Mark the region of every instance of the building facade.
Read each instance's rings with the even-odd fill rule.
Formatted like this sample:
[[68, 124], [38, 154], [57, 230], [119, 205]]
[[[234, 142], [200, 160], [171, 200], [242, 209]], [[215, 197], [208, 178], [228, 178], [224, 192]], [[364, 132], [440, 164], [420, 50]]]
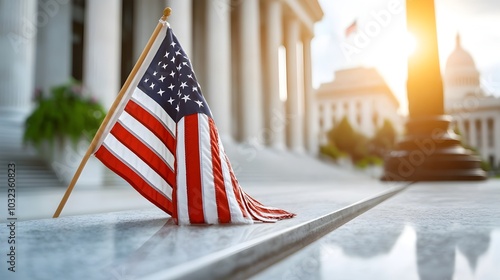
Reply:
[[173, 11], [168, 21], [191, 60], [222, 137], [242, 142], [255, 142], [277, 148], [301, 152], [305, 151], [316, 152], [317, 146], [314, 117], [314, 101], [311, 68], [311, 44], [314, 23], [322, 18], [323, 14], [317, 0], [123, 0], [0, 0], [0, 54], [2, 61], [0, 68], [0, 117], [20, 123], [33, 108], [32, 98], [35, 87], [46, 91], [52, 86], [67, 82], [72, 77], [83, 81], [84, 86], [100, 101], [109, 108], [147, 42], [165, 7], [170, 6]]
[[373, 137], [375, 133], [383, 124], [384, 120], [389, 120], [393, 125], [397, 132], [402, 133], [402, 121], [401, 117], [398, 113], [399, 103], [394, 95], [382, 77], [375, 68], [370, 68], [358, 67], [356, 68], [344, 69], [335, 72], [335, 79], [329, 83], [322, 84], [317, 92], [319, 119], [320, 144], [326, 144], [328, 131], [330, 130], [345, 117], [346, 117], [354, 129], [369, 137]]
[[500, 166], [500, 98], [490, 95], [482, 89], [480, 81], [480, 74], [471, 55], [462, 47], [460, 36], [456, 36], [456, 46], [454, 50], [447, 59], [444, 75], [444, 85], [445, 111], [454, 117], [454, 121], [456, 126], [462, 135], [463, 140], [469, 145], [477, 149], [484, 160], [489, 162], [492, 167], [496, 168]]

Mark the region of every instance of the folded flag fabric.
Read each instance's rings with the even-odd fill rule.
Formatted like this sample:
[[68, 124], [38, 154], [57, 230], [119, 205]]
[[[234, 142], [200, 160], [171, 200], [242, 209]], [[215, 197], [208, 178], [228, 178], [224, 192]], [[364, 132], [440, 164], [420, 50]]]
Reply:
[[178, 224], [201, 224], [250, 223], [254, 221], [271, 222], [293, 217], [295, 215], [280, 209], [264, 206], [243, 191], [237, 180], [226, 155], [209, 107], [201, 92], [201, 88], [197, 81], [189, 59], [168, 24], [164, 24], [145, 59], [111, 119], [94, 154], [103, 164], [123, 178], [147, 199], [174, 218]]

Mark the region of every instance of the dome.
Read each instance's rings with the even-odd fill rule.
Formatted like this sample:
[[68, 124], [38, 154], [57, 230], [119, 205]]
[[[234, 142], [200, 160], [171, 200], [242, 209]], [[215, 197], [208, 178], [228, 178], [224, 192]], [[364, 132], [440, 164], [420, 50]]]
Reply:
[[456, 39], [456, 45], [455, 49], [450, 55], [446, 63], [446, 70], [463, 68], [476, 69], [476, 67], [474, 61], [472, 57], [467, 51], [462, 48], [459, 34], [457, 34]]

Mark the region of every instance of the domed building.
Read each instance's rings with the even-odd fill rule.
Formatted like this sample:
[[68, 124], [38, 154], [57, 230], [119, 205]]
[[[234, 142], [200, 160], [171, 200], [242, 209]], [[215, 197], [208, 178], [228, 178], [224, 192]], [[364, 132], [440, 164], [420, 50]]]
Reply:
[[460, 35], [457, 34], [456, 41], [456, 47], [447, 59], [444, 75], [444, 87], [445, 109], [446, 113], [454, 117], [455, 124], [458, 128], [465, 142], [469, 145], [479, 150], [482, 158], [490, 163], [491, 167], [500, 167], [500, 98], [495, 97], [486, 93], [481, 87], [480, 80], [480, 74], [471, 55], [462, 47], [461, 42]]

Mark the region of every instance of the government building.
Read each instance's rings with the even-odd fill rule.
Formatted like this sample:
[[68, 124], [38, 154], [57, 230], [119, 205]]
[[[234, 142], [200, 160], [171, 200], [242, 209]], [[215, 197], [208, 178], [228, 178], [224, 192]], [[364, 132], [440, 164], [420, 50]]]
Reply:
[[461, 37], [457, 35], [455, 48], [448, 58], [446, 64], [444, 74], [444, 86], [445, 108], [446, 113], [452, 115], [457, 129], [462, 136], [462, 140], [468, 145], [475, 148], [479, 151], [481, 158], [486, 161], [494, 168], [500, 167], [500, 99], [483, 90], [480, 83], [480, 74], [471, 55], [461, 46]]

